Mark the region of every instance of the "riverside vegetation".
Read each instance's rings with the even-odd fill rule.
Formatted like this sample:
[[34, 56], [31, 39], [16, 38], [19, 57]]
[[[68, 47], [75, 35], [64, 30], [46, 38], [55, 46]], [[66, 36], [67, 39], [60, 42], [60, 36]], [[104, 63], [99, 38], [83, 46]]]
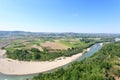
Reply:
[[120, 42], [112, 42], [114, 43], [106, 44], [104, 45], [100, 51], [99, 51], [89, 58], [87, 58], [80, 62], [75, 62], [71, 64], [66, 68], [61, 68], [53, 72], [49, 73], [44, 73], [46, 74], [41, 73], [33, 78], [32, 80], [119, 80], [120, 78]]
[[[32, 61], [30, 60], [35, 61], [39, 61], [54, 60], [56, 58], [64, 56], [62, 57], [68, 57], [81, 52], [84, 50], [82, 49], [85, 49], [89, 47], [94, 44], [96, 43], [94, 42], [88, 42], [86, 43], [82, 41], [76, 44], [72, 47], [67, 49], [68, 50], [59, 50], [51, 51], [51, 52], [47, 49], [44, 47], [42, 47], [43, 51], [41, 51], [37, 48], [33, 48], [29, 49], [25, 48], [20, 48], [21, 47], [25, 47], [23, 46], [19, 46], [19, 48], [10, 48], [6, 48], [7, 52], [8, 53], [6, 53], [8, 58], [14, 59], [17, 60], [15, 59], [22, 61]], [[67, 43], [68, 45], [68, 43], [64, 41], [64, 43]]]

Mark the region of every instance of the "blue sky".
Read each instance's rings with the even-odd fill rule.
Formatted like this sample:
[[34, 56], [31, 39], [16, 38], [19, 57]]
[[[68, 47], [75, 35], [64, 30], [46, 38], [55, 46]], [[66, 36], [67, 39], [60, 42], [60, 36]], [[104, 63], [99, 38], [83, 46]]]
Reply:
[[71, 32], [90, 33], [120, 33], [120, 0], [0, 0], [0, 30], [16, 30], [23, 31], [42, 32]]

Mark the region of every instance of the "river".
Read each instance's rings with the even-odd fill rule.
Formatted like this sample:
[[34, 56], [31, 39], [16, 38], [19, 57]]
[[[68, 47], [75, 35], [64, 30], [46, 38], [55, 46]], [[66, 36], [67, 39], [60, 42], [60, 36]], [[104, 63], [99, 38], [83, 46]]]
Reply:
[[[103, 47], [99, 44], [101, 43], [96, 43], [98, 44], [93, 44], [95, 45], [91, 46], [89, 51], [85, 53], [79, 58], [75, 61], [79, 61], [83, 60], [83, 59], [91, 56], [96, 52], [102, 48]], [[26, 78], [31, 78], [37, 74], [30, 75], [18, 76], [12, 76], [8, 75], [0, 74], [0, 80], [26, 80]]]

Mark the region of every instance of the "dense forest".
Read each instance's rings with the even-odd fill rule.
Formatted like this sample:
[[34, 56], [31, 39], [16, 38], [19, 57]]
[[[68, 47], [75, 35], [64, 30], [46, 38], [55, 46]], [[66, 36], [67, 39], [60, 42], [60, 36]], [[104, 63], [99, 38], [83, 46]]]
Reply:
[[62, 50], [53, 52], [49, 52], [46, 48], [43, 48], [43, 51], [38, 51], [40, 50], [36, 48], [28, 49], [10, 49], [8, 48], [6, 53], [8, 58], [16, 59], [22, 61], [32, 61], [30, 60], [37, 61], [41, 61], [39, 60], [43, 61], [50, 60], [54, 60], [54, 59], [62, 56], [67, 57], [68, 57], [81, 52], [85, 49], [93, 45], [94, 44], [96, 43], [94, 42], [90, 43], [92, 42], [88, 43], [86, 43], [86, 44], [81, 46], [69, 48], [66, 50]]
[[87, 58], [80, 62], [75, 62], [71, 64], [66, 68], [61, 68], [55, 71], [50, 73], [46, 73], [44, 74], [40, 73], [39, 75], [34, 77], [32, 80], [118, 80], [116, 79], [120, 78], [120, 42], [113, 42], [115, 43], [105, 44], [102, 49], [89, 58]]

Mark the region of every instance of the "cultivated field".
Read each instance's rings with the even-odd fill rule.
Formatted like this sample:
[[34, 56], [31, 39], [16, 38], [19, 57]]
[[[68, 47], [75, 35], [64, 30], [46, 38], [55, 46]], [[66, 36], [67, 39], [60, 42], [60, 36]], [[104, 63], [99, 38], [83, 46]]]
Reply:
[[[49, 52], [54, 52], [63, 50], [67, 50], [69, 48], [76, 47], [80, 47], [80, 48], [85, 46], [88, 45], [84, 42], [79, 40], [81, 39], [76, 38], [72, 39], [74, 38], [55, 38], [57, 39], [53, 38], [21, 38], [17, 39], [11, 40], [11, 43], [5, 45], [7, 46], [5, 48], [10, 50], [21, 49], [27, 49], [36, 48], [40, 50], [40, 51], [44, 51], [45, 49]], [[3, 45], [1, 42], [0, 45]]]
[[64, 45], [57, 42], [53, 42], [47, 41], [43, 43], [41, 43], [41, 46], [46, 48], [49, 49], [64, 50], [68, 50], [66, 49], [71, 48], [69, 47]]

